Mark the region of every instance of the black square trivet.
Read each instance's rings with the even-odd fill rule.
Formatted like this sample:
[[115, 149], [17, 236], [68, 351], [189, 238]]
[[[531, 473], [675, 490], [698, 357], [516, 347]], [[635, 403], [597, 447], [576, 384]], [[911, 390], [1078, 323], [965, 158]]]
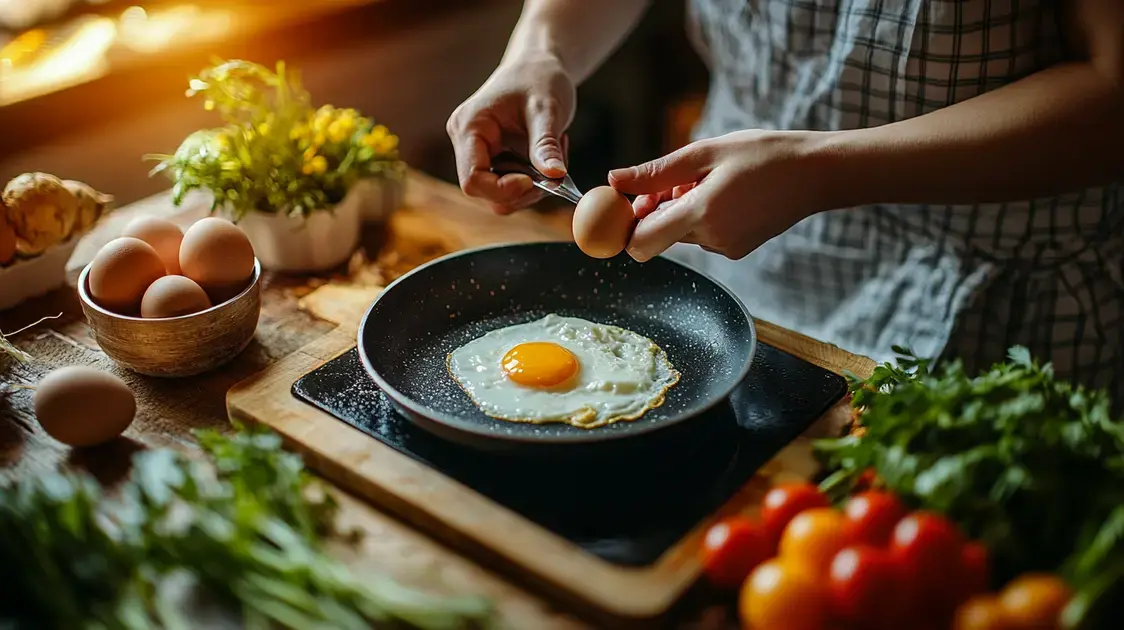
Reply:
[[511, 454], [484, 452], [435, 437], [399, 415], [363, 367], [354, 348], [298, 380], [292, 388], [294, 395], [407, 455], [430, 466], [607, 561], [630, 566], [651, 565], [694, 526], [721, 506], [782, 448], [797, 437], [846, 393], [846, 383], [842, 377], [767, 345], [759, 344], [750, 373], [727, 402], [684, 426], [624, 440], [617, 446], [587, 451], [580, 445], [573, 447], [573, 456], [525, 459]]

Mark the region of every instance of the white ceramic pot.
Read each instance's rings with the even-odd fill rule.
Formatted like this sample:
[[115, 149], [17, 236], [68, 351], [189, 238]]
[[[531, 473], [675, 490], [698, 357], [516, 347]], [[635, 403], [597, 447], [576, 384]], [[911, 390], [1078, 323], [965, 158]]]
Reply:
[[292, 273], [308, 273], [321, 272], [335, 267], [347, 261], [358, 246], [362, 221], [362, 196], [350, 193], [334, 209], [314, 212], [306, 216], [294, 216], [277, 213], [251, 212], [238, 221], [238, 225], [248, 236], [263, 267], [273, 271]]
[[364, 222], [371, 223], [382, 223], [396, 210], [403, 204], [405, 193], [405, 180], [399, 181], [388, 179], [367, 178], [355, 184], [349, 194], [356, 196], [361, 206], [361, 215]]

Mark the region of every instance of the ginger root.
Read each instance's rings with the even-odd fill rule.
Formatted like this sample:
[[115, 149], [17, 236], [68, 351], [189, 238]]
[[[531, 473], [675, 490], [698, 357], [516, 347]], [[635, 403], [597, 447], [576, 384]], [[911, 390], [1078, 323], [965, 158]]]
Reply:
[[28, 256], [38, 255], [48, 248], [88, 229], [105, 213], [112, 201], [112, 197], [101, 193], [80, 182], [64, 181], [53, 175], [42, 173], [25, 173], [10, 181], [3, 191], [2, 200], [7, 207], [7, 218], [16, 236], [16, 249], [20, 254]]

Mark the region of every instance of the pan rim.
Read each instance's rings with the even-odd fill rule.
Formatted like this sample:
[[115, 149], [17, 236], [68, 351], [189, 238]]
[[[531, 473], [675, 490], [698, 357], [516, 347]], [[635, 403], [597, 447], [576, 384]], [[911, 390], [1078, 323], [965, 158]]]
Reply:
[[[697, 268], [661, 254], [658, 258], [691, 271], [718, 287], [738, 306], [745, 318], [750, 334], [750, 348], [737, 375], [720, 395], [716, 395], [706, 404], [697, 406], [689, 412], [681, 412], [660, 423], [655, 423], [628, 432], [612, 433], [589, 430], [567, 436], [534, 437], [509, 434], [502, 435], [484, 429], [456, 415], [438, 411], [416, 401], [391, 386], [379, 373], [370, 362], [364, 333], [371, 321], [371, 315], [381, 299], [399, 284], [429, 268], [456, 258], [491, 250], [541, 247], [545, 245], [576, 245], [562, 241], [534, 241], [485, 245], [455, 251], [418, 266], [388, 284], [375, 298], [364, 313], [357, 330], [357, 346], [359, 357], [364, 369], [377, 385], [395, 404], [403, 406], [412, 413], [441, 424], [450, 429], [469, 434], [474, 438], [498, 442], [539, 445], [548, 444], [560, 445], [583, 444], [612, 441], [645, 435], [697, 418], [728, 399], [733, 390], [744, 381], [750, 370], [758, 348], [758, 337], [754, 318], [744, 303], [724, 284]], [[420, 424], [415, 419], [406, 418], [415, 424]]]

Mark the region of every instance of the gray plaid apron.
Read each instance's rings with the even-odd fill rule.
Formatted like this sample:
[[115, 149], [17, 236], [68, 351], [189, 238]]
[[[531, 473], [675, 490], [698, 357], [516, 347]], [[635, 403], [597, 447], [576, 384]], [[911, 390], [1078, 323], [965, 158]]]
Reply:
[[[907, 345], [925, 357], [962, 357], [971, 369], [1002, 360], [1009, 345], [1024, 344], [1061, 374], [1095, 385], [1119, 389], [1124, 371], [1121, 262], [1124, 257], [1124, 210], [1119, 186], [1115, 185], [1048, 198], [979, 205], [872, 206], [818, 214], [800, 223], [740, 261], [731, 261], [684, 244], [669, 253], [707, 272], [733, 289], [757, 316], [881, 361], [890, 359], [893, 344]], [[869, 127], [924, 114], [1020, 79], [1061, 59], [1058, 26], [1050, 2], [1022, 0], [689, 0], [691, 34], [712, 72], [708, 101], [695, 137], [711, 137], [746, 128], [834, 130]]]

